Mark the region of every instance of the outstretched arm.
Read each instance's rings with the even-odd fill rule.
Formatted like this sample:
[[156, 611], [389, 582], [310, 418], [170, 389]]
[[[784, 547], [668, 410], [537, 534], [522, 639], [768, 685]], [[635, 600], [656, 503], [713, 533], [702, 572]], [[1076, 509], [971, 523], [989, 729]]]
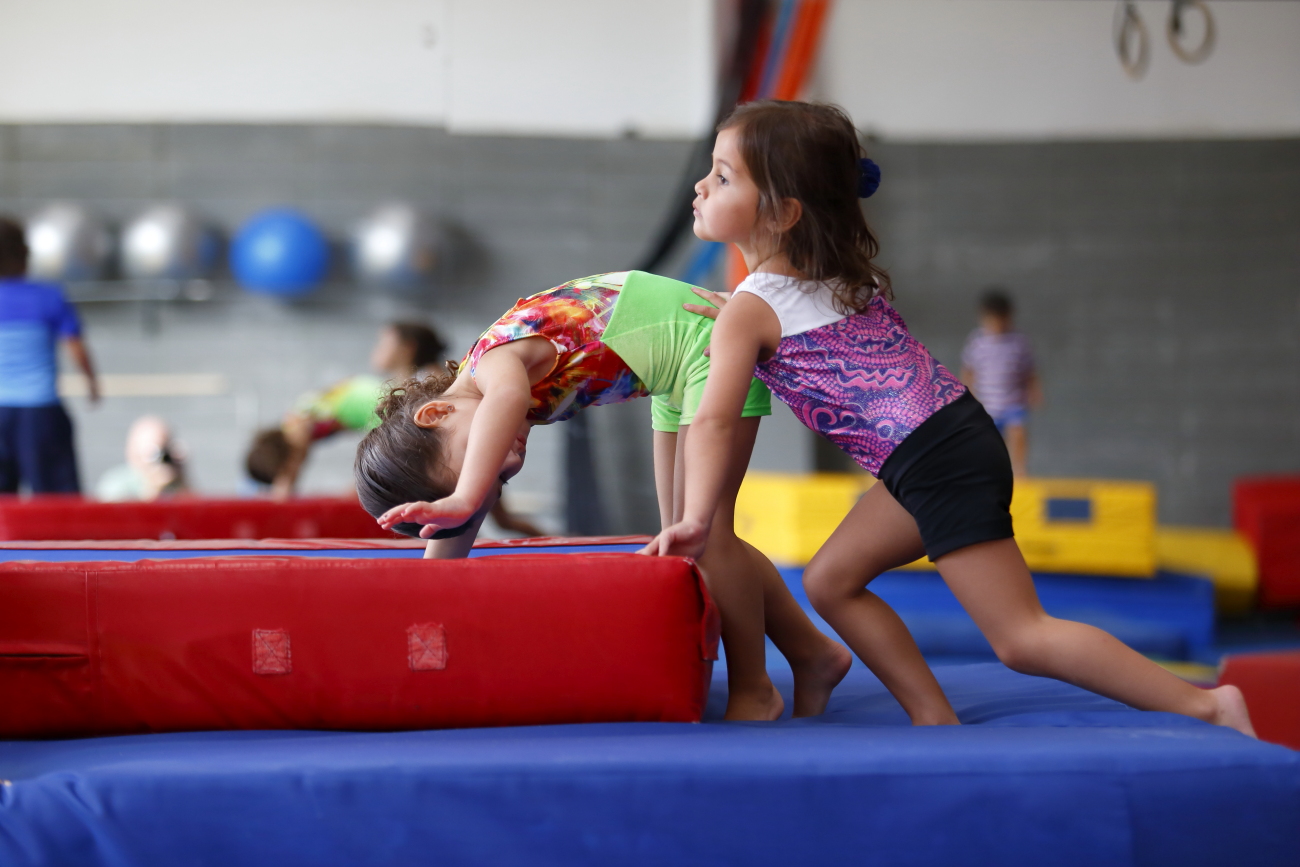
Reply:
[[95, 368], [87, 346], [82, 338], [78, 336], [64, 338], [66, 349], [76, 365], [80, 368], [86, 379], [89, 399], [92, 404], [97, 404], [100, 399], [99, 385]]
[[309, 454], [312, 443], [313, 421], [307, 416], [297, 413], [288, 413], [282, 421], [281, 428], [290, 448], [289, 454], [272, 482], [271, 491], [272, 498], [278, 501], [288, 501], [294, 494], [296, 485]]
[[378, 520], [387, 530], [402, 522], [415, 522], [428, 525], [421, 531], [422, 538], [428, 538], [439, 529], [461, 526], [479, 511], [499, 481], [503, 465], [524, 421], [532, 398], [527, 366], [520, 354], [510, 351], [512, 343], [484, 353], [478, 364], [474, 379], [483, 394], [470, 426], [467, 446], [455, 490], [449, 496], [434, 502], [409, 503], [391, 509]]
[[461, 535], [443, 539], [429, 539], [424, 554], [424, 559], [459, 559], [467, 557], [472, 549], [483, 522], [489, 513], [499, 501], [499, 484], [496, 491], [491, 493], [480, 509], [469, 521], [469, 525]]
[[711, 366], [699, 409], [687, 430], [684, 451], [685, 502], [681, 520], [663, 531], [643, 551], [650, 554], [696, 556], [702, 554], [724, 485], [731, 450], [757, 361], [764, 347], [779, 342], [779, 322], [768, 304], [750, 293], [742, 293], [719, 313], [711, 340]]

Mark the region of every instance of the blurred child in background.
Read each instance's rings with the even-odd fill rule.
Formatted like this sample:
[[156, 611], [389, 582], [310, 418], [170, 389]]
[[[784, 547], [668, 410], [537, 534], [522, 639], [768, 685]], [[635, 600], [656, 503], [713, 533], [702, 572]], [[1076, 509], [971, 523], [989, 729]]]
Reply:
[[1041, 406], [1041, 389], [1030, 344], [1026, 336], [1015, 329], [1013, 304], [1009, 296], [999, 288], [989, 288], [982, 297], [979, 306], [980, 326], [969, 336], [962, 354], [962, 380], [982, 403], [1007, 443], [1014, 475], [1021, 478], [1027, 475], [1027, 421], [1029, 410]]
[[83, 341], [79, 317], [58, 286], [25, 280], [29, 254], [24, 228], [16, 220], [0, 216], [0, 493], [16, 493], [23, 484], [32, 494], [80, 492], [72, 424], [57, 394], [57, 349], [60, 341], [86, 376], [91, 403], [99, 402], [98, 383], [89, 353]]
[[400, 381], [416, 375], [426, 375], [443, 365], [446, 345], [432, 328], [420, 323], [394, 322], [381, 329], [371, 355], [371, 367], [382, 376], [364, 374], [346, 378], [324, 390], [303, 395], [283, 418], [279, 427], [264, 429], [256, 434], [246, 459], [247, 473], [257, 482], [270, 486], [273, 497], [284, 500], [292, 495], [312, 445], [343, 430], [366, 431], [379, 423], [374, 412], [386, 379]]
[[[279, 427], [263, 430], [256, 435], [246, 461], [247, 471], [254, 480], [271, 487], [272, 496], [280, 500], [291, 497], [313, 444], [343, 430], [367, 431], [379, 424], [375, 411], [386, 381], [402, 382], [412, 378], [421, 379], [432, 374], [446, 375], [446, 344], [433, 329], [423, 323], [398, 321], [381, 328], [370, 357], [372, 369], [383, 376], [360, 375], [347, 378], [321, 392], [303, 395], [293, 410], [285, 414]], [[501, 530], [525, 536], [541, 536], [546, 534], [527, 520], [510, 512], [499, 500], [489, 514]]]

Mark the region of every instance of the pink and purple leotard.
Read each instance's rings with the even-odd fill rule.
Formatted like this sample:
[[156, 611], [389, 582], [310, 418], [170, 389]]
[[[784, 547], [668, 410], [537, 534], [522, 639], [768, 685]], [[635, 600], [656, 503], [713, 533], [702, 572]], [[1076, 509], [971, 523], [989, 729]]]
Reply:
[[781, 323], [782, 337], [774, 356], [756, 366], [755, 375], [811, 429], [827, 437], [873, 475], [877, 475], [892, 451], [927, 418], [965, 394], [966, 388], [909, 333], [901, 316], [882, 298], [874, 298], [862, 312], [845, 316], [835, 310], [829, 287], [778, 275], [758, 273], [750, 275], [735, 291], [755, 293], [772, 307]]

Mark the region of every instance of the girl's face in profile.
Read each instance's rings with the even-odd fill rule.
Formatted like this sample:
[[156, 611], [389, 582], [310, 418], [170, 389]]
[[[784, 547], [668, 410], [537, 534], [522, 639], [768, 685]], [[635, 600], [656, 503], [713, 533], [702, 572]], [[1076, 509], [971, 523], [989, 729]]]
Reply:
[[696, 197], [693, 202], [694, 232], [702, 240], [729, 243], [748, 243], [754, 238], [758, 211], [759, 191], [749, 174], [740, 153], [737, 128], [726, 128], [718, 134], [713, 152], [713, 163], [710, 174], [695, 184]]

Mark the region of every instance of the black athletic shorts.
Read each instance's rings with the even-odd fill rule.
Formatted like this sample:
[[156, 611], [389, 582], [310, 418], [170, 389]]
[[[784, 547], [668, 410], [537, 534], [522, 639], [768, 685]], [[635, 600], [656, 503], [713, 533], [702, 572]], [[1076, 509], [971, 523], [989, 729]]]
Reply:
[[898, 445], [882, 466], [878, 478], [918, 523], [927, 556], [932, 560], [972, 544], [1014, 537], [1010, 509], [1014, 481], [1007, 448], [991, 417], [970, 392], [935, 413]]

